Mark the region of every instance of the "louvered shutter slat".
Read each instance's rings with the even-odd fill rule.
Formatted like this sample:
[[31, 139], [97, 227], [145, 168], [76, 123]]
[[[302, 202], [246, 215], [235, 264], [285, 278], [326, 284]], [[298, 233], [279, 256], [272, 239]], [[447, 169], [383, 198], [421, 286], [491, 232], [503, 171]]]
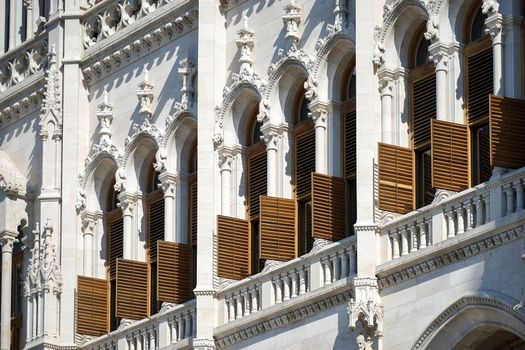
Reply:
[[315, 173], [312, 173], [312, 215], [313, 237], [334, 241], [345, 238], [345, 209], [344, 205], [345, 201], [345, 183], [343, 179], [337, 177]]
[[250, 256], [249, 221], [220, 215], [217, 218], [218, 248], [218, 276], [224, 278], [239, 280], [249, 276]]
[[345, 178], [354, 177], [356, 173], [356, 114], [355, 110], [346, 113], [344, 124], [344, 147], [345, 155], [344, 153], [345, 167]]
[[454, 191], [461, 191], [468, 188], [468, 126], [444, 121], [432, 120], [432, 187]]
[[116, 289], [116, 317], [134, 320], [139, 320], [148, 316], [148, 267], [147, 263], [143, 262], [121, 259], [117, 259]]
[[261, 259], [270, 260], [287, 261], [295, 258], [296, 254], [295, 225], [295, 201], [290, 199], [278, 198], [274, 197], [260, 196], [260, 255]]
[[525, 100], [520, 100], [490, 95], [490, 154], [492, 166], [515, 169], [525, 165]]
[[436, 117], [436, 78], [433, 72], [421, 78], [412, 82], [411, 86], [412, 88], [412, 129], [414, 150], [427, 144], [430, 142], [430, 120]]
[[489, 111], [489, 105], [488, 96], [493, 92], [493, 65], [492, 48], [489, 41], [486, 47], [466, 56], [466, 107], [469, 124], [488, 117]]
[[197, 246], [197, 182], [195, 178], [191, 183], [190, 194], [190, 233], [191, 243], [193, 246]]
[[116, 278], [116, 260], [123, 257], [123, 224], [122, 211], [118, 209], [108, 215], [109, 241], [109, 267], [110, 279], [112, 280]]
[[77, 333], [90, 336], [100, 336], [108, 332], [108, 282], [105, 280], [82, 276], [77, 276], [77, 310], [76, 315]]
[[266, 195], [267, 189], [267, 156], [263, 148], [263, 151], [249, 157], [249, 174], [248, 185], [249, 207], [250, 217], [255, 217], [259, 215], [259, 195]]
[[148, 239], [150, 262], [155, 262], [157, 259], [157, 241], [164, 239], [164, 217], [165, 213], [164, 204], [164, 199], [161, 191], [157, 191], [159, 192], [150, 194], [148, 206], [149, 216], [149, 235]]
[[158, 256], [157, 269], [157, 300], [162, 301], [178, 303], [183, 303], [192, 299], [191, 280], [191, 249], [190, 245], [163, 241], [157, 241]]
[[311, 172], [315, 171], [315, 131], [312, 129], [296, 136], [295, 149], [296, 154], [295, 161], [295, 175], [296, 197], [302, 197], [307, 195], [310, 193], [311, 183]]
[[378, 166], [379, 188], [379, 209], [387, 211], [401, 213], [406, 213], [413, 210], [413, 182], [414, 178], [413, 171], [413, 151], [407, 148], [400, 147], [381, 143], [378, 144]]

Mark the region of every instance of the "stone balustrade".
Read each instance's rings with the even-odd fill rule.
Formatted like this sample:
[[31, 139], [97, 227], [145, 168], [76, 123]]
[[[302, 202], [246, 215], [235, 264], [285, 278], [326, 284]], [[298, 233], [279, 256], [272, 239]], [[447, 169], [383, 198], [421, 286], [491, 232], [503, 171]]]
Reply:
[[118, 31], [130, 25], [139, 19], [153, 12], [164, 5], [175, 0], [103, 0], [85, 11], [82, 22], [83, 30], [83, 45], [85, 49], [109, 37]]
[[339, 280], [353, 276], [357, 272], [356, 237], [352, 236], [338, 242], [330, 244], [324, 247], [288, 262], [271, 264], [261, 272], [245, 279], [226, 286], [217, 293], [220, 315], [224, 316], [219, 319], [221, 324], [226, 324], [258, 312], [277, 304], [283, 304], [300, 296], [306, 295], [310, 292], [331, 284]]
[[524, 210], [524, 195], [525, 167], [508, 173], [500, 177], [453, 195], [395, 219], [380, 228], [381, 235], [387, 235], [389, 240], [382, 240], [387, 246], [382, 248], [387, 252], [387, 261], [405, 256], [438, 242], [456, 237], [495, 220]]
[[140, 350], [151, 350], [180, 345], [185, 346], [190, 344], [191, 339], [195, 337], [196, 325], [196, 305], [195, 300], [183, 304], [174, 306], [173, 309], [167, 310], [158, 314], [123, 327], [107, 335], [95, 339], [80, 346], [80, 349], [89, 350], [115, 350], [119, 349]]
[[38, 36], [32, 39], [26, 41], [17, 47], [0, 56], [0, 93], [20, 83], [29, 77], [43, 70], [46, 65], [48, 49], [47, 33], [43, 32]]

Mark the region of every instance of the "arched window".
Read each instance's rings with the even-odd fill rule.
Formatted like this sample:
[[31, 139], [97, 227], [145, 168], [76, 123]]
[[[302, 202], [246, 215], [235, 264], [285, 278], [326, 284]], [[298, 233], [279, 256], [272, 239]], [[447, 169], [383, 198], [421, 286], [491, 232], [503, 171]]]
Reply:
[[345, 212], [346, 222], [345, 226], [346, 230], [345, 234], [350, 235], [354, 233], [354, 227], [357, 217], [357, 205], [356, 174], [356, 77], [354, 64], [352, 64], [346, 75], [345, 86], [343, 86], [345, 93], [346, 99], [343, 103], [342, 111], [341, 115], [343, 128], [342, 129], [342, 138], [343, 142], [342, 149], [344, 169], [343, 169], [345, 184]]
[[315, 135], [313, 122], [308, 116], [308, 100], [304, 97], [305, 90], [301, 89], [296, 96], [293, 113], [294, 129], [293, 135], [294, 143], [293, 153], [294, 163], [294, 175], [293, 179], [294, 189], [294, 194], [297, 205], [298, 220], [297, 225], [297, 245], [298, 255], [302, 255], [310, 251], [313, 246], [312, 228], [311, 201], [311, 173], [315, 171]]
[[424, 36], [425, 26], [421, 25], [416, 32], [414, 39], [410, 48], [409, 63], [410, 72], [409, 77], [410, 96], [409, 94], [410, 106], [409, 128], [411, 139], [411, 146], [415, 153], [415, 176], [416, 180], [415, 197], [415, 202], [417, 207], [421, 207], [429, 204], [433, 201], [435, 191], [432, 187], [431, 162], [430, 131], [431, 119], [436, 118], [436, 83], [435, 70], [433, 64], [429, 62], [428, 43]]
[[261, 139], [261, 126], [256, 117], [258, 109], [254, 109], [253, 113], [249, 113], [249, 121], [247, 133], [250, 137], [247, 144], [246, 154], [247, 164], [246, 199], [247, 217], [250, 223], [249, 227], [251, 244], [251, 274], [261, 271], [264, 266], [264, 261], [261, 260], [259, 254], [259, 235], [260, 195], [267, 195], [267, 162], [266, 147], [264, 143]]
[[107, 280], [109, 280], [110, 296], [110, 331], [116, 330], [119, 324], [119, 320], [116, 316], [116, 281], [117, 259], [123, 258], [123, 222], [122, 211], [118, 206], [118, 197], [114, 187], [115, 183], [115, 179], [113, 179], [108, 189], [107, 196], [106, 207], [102, 209], [104, 210], [105, 231], [107, 234], [107, 261], [106, 265], [107, 269]]
[[488, 35], [484, 35], [484, 24], [486, 17], [481, 10], [481, 2], [477, 2], [471, 9], [464, 31], [465, 45], [464, 70], [465, 74], [464, 89], [465, 111], [466, 119], [470, 129], [471, 141], [471, 164], [472, 184], [475, 185], [486, 181], [491, 177], [492, 171], [490, 163], [489, 123], [488, 119], [489, 113], [489, 95], [493, 93], [493, 63], [491, 39]]
[[188, 200], [189, 210], [188, 233], [191, 250], [191, 291], [196, 287], [197, 280], [196, 276], [197, 272], [197, 208], [198, 210], [197, 201], [197, 155], [196, 146], [194, 146], [190, 158], [190, 163], [188, 168], [190, 174], [188, 183], [189, 185], [189, 196]]

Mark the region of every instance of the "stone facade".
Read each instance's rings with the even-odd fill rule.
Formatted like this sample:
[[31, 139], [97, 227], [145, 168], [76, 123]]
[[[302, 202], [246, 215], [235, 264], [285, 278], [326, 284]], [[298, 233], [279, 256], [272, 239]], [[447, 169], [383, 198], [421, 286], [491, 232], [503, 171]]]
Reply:
[[[435, 76], [435, 118], [442, 122], [469, 124], [465, 62], [479, 17], [481, 41], [490, 42], [492, 56], [491, 93], [504, 98], [525, 99], [524, 21], [525, 5], [521, 0], [269, 0], [45, 0], [0, 0], [0, 73], [0, 241], [2, 260], [0, 349], [265, 349], [523, 349], [525, 345], [525, 168], [493, 167], [491, 179], [474, 180], [475, 166], [469, 167], [469, 188], [456, 191], [438, 188], [432, 203], [401, 214], [379, 210], [378, 142], [412, 148], [411, 70], [416, 72], [419, 47], [426, 47], [425, 62]], [[354, 222], [346, 221], [346, 238], [335, 242], [319, 239], [287, 262], [267, 260], [264, 267], [240, 281], [219, 277], [217, 214], [249, 220], [247, 185], [249, 148], [261, 138], [266, 158], [266, 195], [295, 200], [294, 145], [301, 103], [315, 135], [315, 172], [355, 180]], [[122, 258], [150, 264], [148, 206], [150, 186], [162, 192], [164, 241], [193, 245], [195, 265], [192, 275], [194, 299], [182, 304], [166, 303], [149, 308], [150, 317], [137, 320], [120, 319], [108, 334], [97, 337], [78, 333], [77, 276], [106, 280], [109, 268], [108, 214], [113, 210], [122, 211]], [[351, 105], [355, 107], [355, 173], [351, 179], [346, 175], [344, 118]], [[469, 125], [472, 139], [477, 125]], [[189, 204], [196, 197], [195, 211]]]

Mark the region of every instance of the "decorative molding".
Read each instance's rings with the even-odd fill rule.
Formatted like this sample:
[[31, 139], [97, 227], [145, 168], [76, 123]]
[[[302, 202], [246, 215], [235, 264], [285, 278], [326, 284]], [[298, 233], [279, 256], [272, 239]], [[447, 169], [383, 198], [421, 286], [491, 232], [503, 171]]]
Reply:
[[273, 330], [301, 320], [326, 310], [337, 306], [349, 301], [353, 296], [351, 291], [348, 290], [325, 299], [314, 302], [278, 316], [241, 330], [232, 334], [223, 337], [216, 340], [216, 344], [219, 349], [223, 349], [240, 342], [268, 332]]
[[153, 139], [159, 146], [162, 145], [164, 137], [164, 132], [155, 125], [146, 119], [142, 124], [134, 123], [132, 129], [132, 131], [130, 135], [126, 137], [125, 142], [125, 149], [126, 147], [125, 155], [122, 161], [122, 164], [126, 164], [131, 152], [133, 151], [140, 141], [142, 137], [147, 136]]
[[[377, 279], [374, 277], [354, 277], [353, 281], [355, 301], [352, 298], [348, 304], [349, 329], [354, 332], [358, 326], [362, 327], [361, 331], [368, 335], [371, 334], [377, 340], [383, 337], [383, 308], [380, 301]], [[362, 333], [356, 337], [356, 344], [362, 340], [362, 345], [367, 344], [370, 348], [372, 344], [372, 339], [368, 340], [369, 336], [366, 342]]]
[[12, 253], [14, 245], [14, 244], [18, 242], [17, 238], [18, 234], [18, 232], [12, 232], [7, 230], [3, 230], [0, 234], [0, 245], [2, 253], [7, 252]]
[[[135, 61], [154, 50], [158, 48], [162, 47], [196, 28], [198, 23], [198, 8], [194, 7], [179, 14], [166, 11], [162, 15], [166, 18], [161, 18], [157, 21], [151, 21], [146, 23], [162, 23], [158, 26], [150, 28], [145, 30], [139, 27], [135, 27], [137, 31], [142, 31], [137, 39], [131, 42], [122, 39], [130, 36], [117, 36], [115, 40], [109, 39], [101, 48], [97, 45], [92, 47], [85, 51], [81, 58], [82, 64], [82, 72], [87, 84], [90, 85], [119, 69]], [[146, 24], [142, 27], [148, 27]]]
[[327, 240], [319, 238], [315, 238], [314, 240], [312, 249], [306, 254], [305, 255], [307, 256], [314, 255], [322, 249], [327, 246], [328, 246], [334, 242]]
[[512, 306], [491, 296], [483, 295], [475, 295], [473, 296], [469, 296], [463, 297], [451, 305], [437, 317], [434, 320], [425, 330], [415, 343], [411, 350], [417, 350], [425, 348], [428, 344], [427, 343], [435, 332], [442, 328], [445, 323], [464, 309], [468, 307], [475, 307], [484, 306], [498, 309], [504, 311], [519, 320], [525, 325], [525, 314], [516, 310], [514, 310]]
[[47, 64], [48, 43], [47, 33], [27, 41], [20, 45], [21, 46], [4, 54], [0, 63], [0, 93], [3, 93], [7, 90], [27, 79], [31, 76], [43, 71]]
[[40, 135], [44, 141], [49, 137], [47, 127], [48, 123], [52, 123], [54, 128], [52, 137], [62, 137], [62, 122], [63, 118], [62, 113], [62, 86], [61, 75], [56, 60], [56, 54], [54, 44], [49, 53], [48, 63], [49, 67], [46, 73], [45, 82], [44, 97], [42, 103], [40, 121]]
[[25, 94], [23, 93], [24, 97], [15, 99], [9, 103], [3, 104], [5, 107], [0, 110], [0, 130], [18, 121], [22, 117], [40, 109], [44, 94], [44, 88], [40, 86], [35, 90], [29, 93]]
[[20, 171], [15, 164], [9, 157], [5, 152], [0, 150], [0, 190], [11, 196], [24, 198], [33, 194], [33, 191], [27, 179]]
[[405, 281], [452, 264], [480, 254], [498, 247], [509, 242], [525, 237], [525, 227], [521, 225], [505, 231], [498, 233], [492, 236], [473, 242], [464, 246], [445, 253], [441, 255], [424, 261], [390, 274], [379, 274], [379, 285], [380, 289], [388, 288]]
[[154, 88], [155, 84], [149, 80], [149, 72], [146, 68], [144, 71], [144, 78], [143, 82], [139, 83], [138, 88], [136, 92], [140, 103], [140, 107], [139, 114], [146, 119], [151, 119], [153, 111], [152, 106], [153, 101], [154, 97]]

